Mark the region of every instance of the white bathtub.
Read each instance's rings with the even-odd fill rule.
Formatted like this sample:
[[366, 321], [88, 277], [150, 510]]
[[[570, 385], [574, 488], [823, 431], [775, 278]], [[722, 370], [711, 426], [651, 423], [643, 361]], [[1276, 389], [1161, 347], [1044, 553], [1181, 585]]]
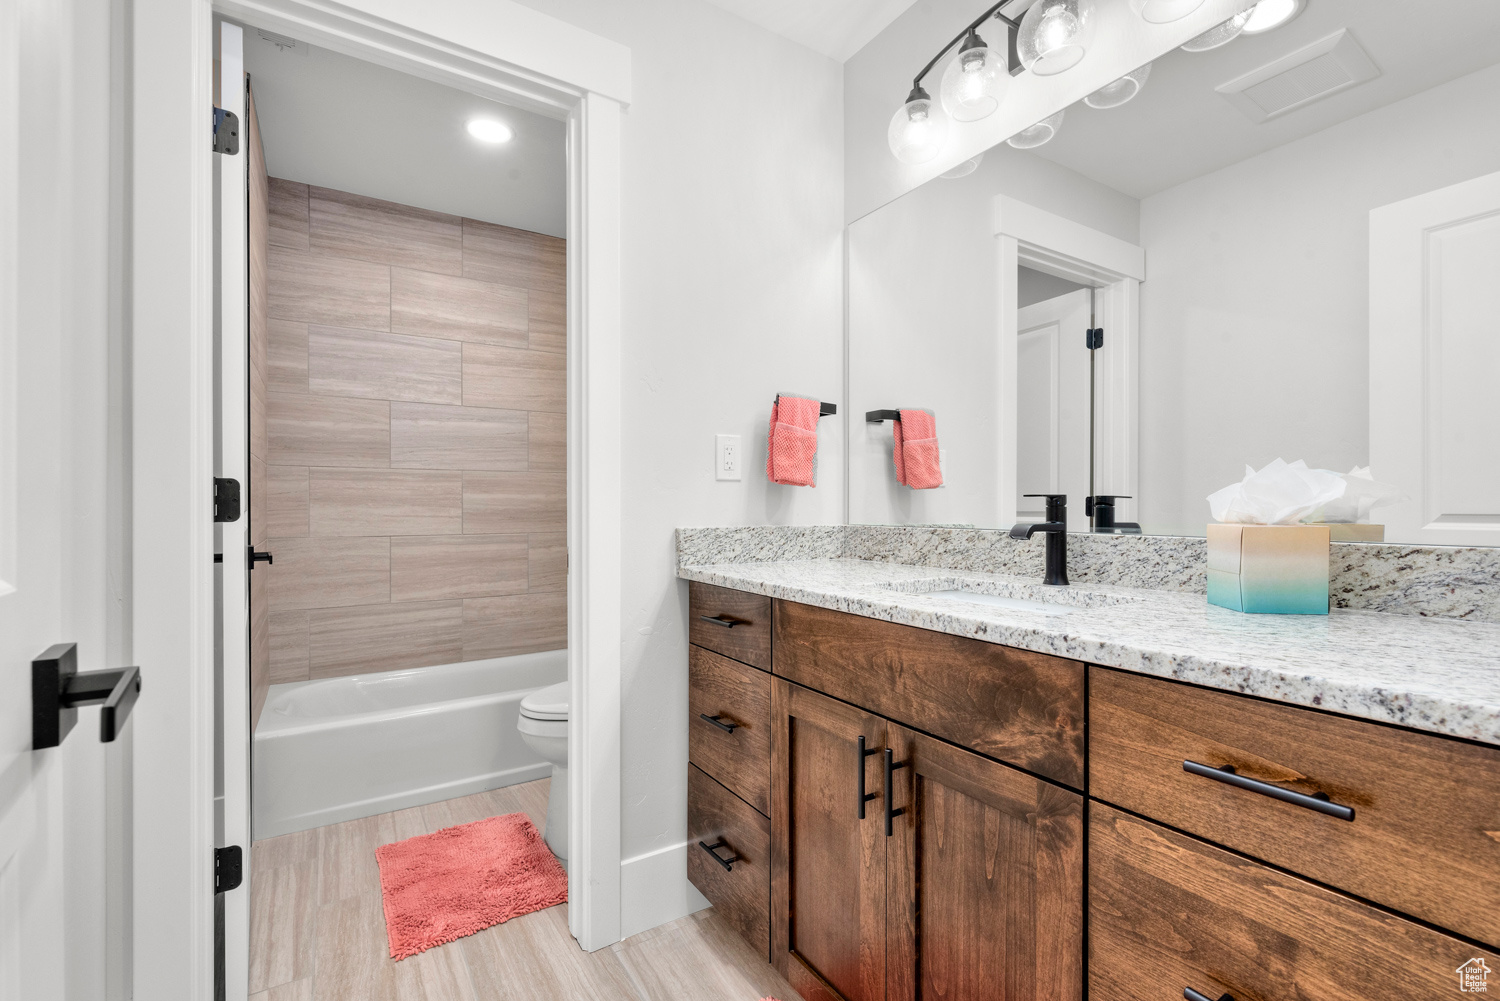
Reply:
[[259, 839], [470, 794], [548, 776], [550, 767], [528, 749], [517, 731], [520, 701], [529, 691], [567, 679], [567, 651], [559, 650], [442, 666], [272, 685], [254, 737], [252, 767], [254, 837]]

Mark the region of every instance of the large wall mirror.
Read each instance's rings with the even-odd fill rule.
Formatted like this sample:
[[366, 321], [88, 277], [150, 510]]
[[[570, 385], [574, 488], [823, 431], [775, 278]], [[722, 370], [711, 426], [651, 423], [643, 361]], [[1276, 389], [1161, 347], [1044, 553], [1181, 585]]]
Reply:
[[[1275, 27], [1194, 51], [1174, 49], [1139, 73], [852, 223], [849, 230], [850, 521], [1004, 528], [1041, 514], [1041, 502], [1027, 494], [1066, 493], [1072, 530], [1103, 529], [1085, 511], [1088, 496], [1115, 496], [1114, 531], [1202, 536], [1210, 519], [1207, 495], [1278, 458], [1342, 472], [1361, 466], [1404, 498], [1374, 514], [1389, 542], [1500, 546], [1500, 456], [1493, 405], [1500, 396], [1500, 339], [1493, 334], [1500, 240], [1500, 3], [1491, 0], [1406, 4], [1377, 0], [1276, 0], [1295, 14]], [[866, 412], [923, 409], [935, 415], [944, 486], [916, 491], [895, 481], [891, 421], [864, 421]]]

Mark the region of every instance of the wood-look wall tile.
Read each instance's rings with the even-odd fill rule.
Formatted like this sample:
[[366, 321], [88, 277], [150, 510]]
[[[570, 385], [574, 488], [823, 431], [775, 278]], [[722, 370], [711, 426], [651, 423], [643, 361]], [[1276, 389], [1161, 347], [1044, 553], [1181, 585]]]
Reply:
[[267, 499], [266, 510], [268, 535], [279, 537], [295, 537], [306, 536], [309, 530], [308, 507], [308, 466], [277, 466], [267, 466]]
[[463, 274], [467, 277], [535, 290], [561, 293], [566, 291], [566, 242], [562, 239], [465, 218], [463, 222]]
[[271, 611], [268, 616], [270, 665], [270, 684], [276, 684], [308, 680], [308, 612], [303, 609]]
[[534, 471], [564, 471], [566, 467], [567, 450], [566, 415], [562, 413], [550, 413], [533, 411], [528, 414], [528, 468]]
[[555, 591], [496, 597], [465, 599], [463, 603], [463, 660], [470, 660], [565, 648], [567, 641], [567, 597], [565, 592]]
[[269, 393], [268, 398], [268, 461], [273, 465], [384, 467], [389, 465], [390, 447], [390, 404], [383, 401], [278, 393]]
[[391, 278], [391, 330], [407, 333], [515, 347], [527, 347], [529, 338], [528, 295], [526, 290], [490, 282], [393, 267]]
[[308, 336], [308, 362], [309, 390], [314, 394], [399, 401], [457, 404], [462, 403], [462, 345], [456, 341], [376, 331], [310, 325]]
[[269, 256], [270, 317], [341, 327], [374, 330], [389, 330], [390, 277], [389, 266], [272, 246]]
[[529, 564], [528, 572], [529, 590], [534, 591], [566, 590], [567, 581], [567, 532], [535, 533], [529, 536], [528, 554]]
[[309, 611], [309, 676], [315, 678], [448, 664], [463, 660], [463, 614], [461, 601], [424, 601], [316, 609]]
[[528, 468], [530, 449], [528, 414], [524, 411], [408, 403], [393, 403], [391, 407], [391, 467], [436, 469], [521, 470]]
[[273, 177], [269, 179], [269, 245], [302, 250], [309, 250], [308, 223], [308, 185]]
[[313, 537], [432, 535], [462, 532], [462, 473], [455, 471], [330, 468], [313, 467], [309, 473], [309, 530]]
[[265, 459], [269, 458], [267, 421], [268, 407], [268, 392], [264, 378], [252, 366], [248, 378], [249, 439], [248, 443], [250, 454]]
[[566, 355], [554, 353], [467, 343], [463, 347], [463, 403], [470, 406], [561, 413], [566, 411]]
[[499, 473], [466, 471], [463, 475], [463, 529], [466, 534], [501, 534], [566, 531], [566, 481], [564, 473], [536, 472]]
[[308, 193], [310, 247], [334, 256], [455, 275], [460, 274], [462, 265], [461, 224], [459, 217], [312, 185]]
[[529, 587], [529, 552], [527, 535], [458, 535], [446, 536], [393, 538], [391, 545], [391, 601], [425, 601], [524, 593]]
[[242, 503], [248, 504], [248, 541], [250, 545], [258, 547], [272, 534], [269, 530], [270, 520], [270, 483], [269, 466], [259, 455], [251, 454], [249, 458], [250, 471], [247, 497], [242, 494]]
[[566, 351], [566, 295], [561, 292], [537, 290], [530, 293], [528, 301], [528, 321], [529, 345], [531, 349], [562, 353]]
[[252, 734], [258, 722], [267, 697], [270, 683], [269, 616], [268, 585], [267, 576], [262, 573], [251, 573], [249, 583], [249, 605], [248, 670], [250, 694], [250, 724]]
[[389, 559], [390, 543], [388, 538], [319, 538], [273, 539], [267, 541], [275, 561], [270, 564], [260, 564], [254, 573], [267, 573], [269, 607], [273, 611], [360, 605], [389, 601]]
[[308, 323], [299, 321], [273, 319], [268, 322], [267, 351], [267, 389], [272, 392], [304, 394], [308, 393]]

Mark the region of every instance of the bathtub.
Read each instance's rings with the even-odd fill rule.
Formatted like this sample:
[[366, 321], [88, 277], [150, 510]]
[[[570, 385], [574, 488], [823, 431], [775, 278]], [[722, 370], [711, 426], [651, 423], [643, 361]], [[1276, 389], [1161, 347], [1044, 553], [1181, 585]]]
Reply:
[[527, 748], [517, 730], [520, 700], [532, 690], [567, 679], [567, 651], [557, 650], [449, 665], [272, 685], [254, 737], [252, 764], [253, 836], [259, 839], [452, 798], [548, 776], [550, 767]]

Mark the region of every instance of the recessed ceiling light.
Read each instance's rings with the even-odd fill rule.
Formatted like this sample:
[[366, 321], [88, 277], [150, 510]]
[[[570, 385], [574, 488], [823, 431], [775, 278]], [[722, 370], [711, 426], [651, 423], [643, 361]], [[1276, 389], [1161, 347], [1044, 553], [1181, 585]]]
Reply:
[[1252, 11], [1243, 29], [1243, 34], [1255, 34], [1269, 31], [1282, 25], [1297, 15], [1304, 6], [1304, 0], [1261, 0]]
[[466, 127], [469, 134], [476, 139], [482, 142], [494, 144], [505, 143], [511, 141], [514, 135], [513, 130], [502, 122], [492, 119], [482, 118], [475, 118], [468, 121]]

